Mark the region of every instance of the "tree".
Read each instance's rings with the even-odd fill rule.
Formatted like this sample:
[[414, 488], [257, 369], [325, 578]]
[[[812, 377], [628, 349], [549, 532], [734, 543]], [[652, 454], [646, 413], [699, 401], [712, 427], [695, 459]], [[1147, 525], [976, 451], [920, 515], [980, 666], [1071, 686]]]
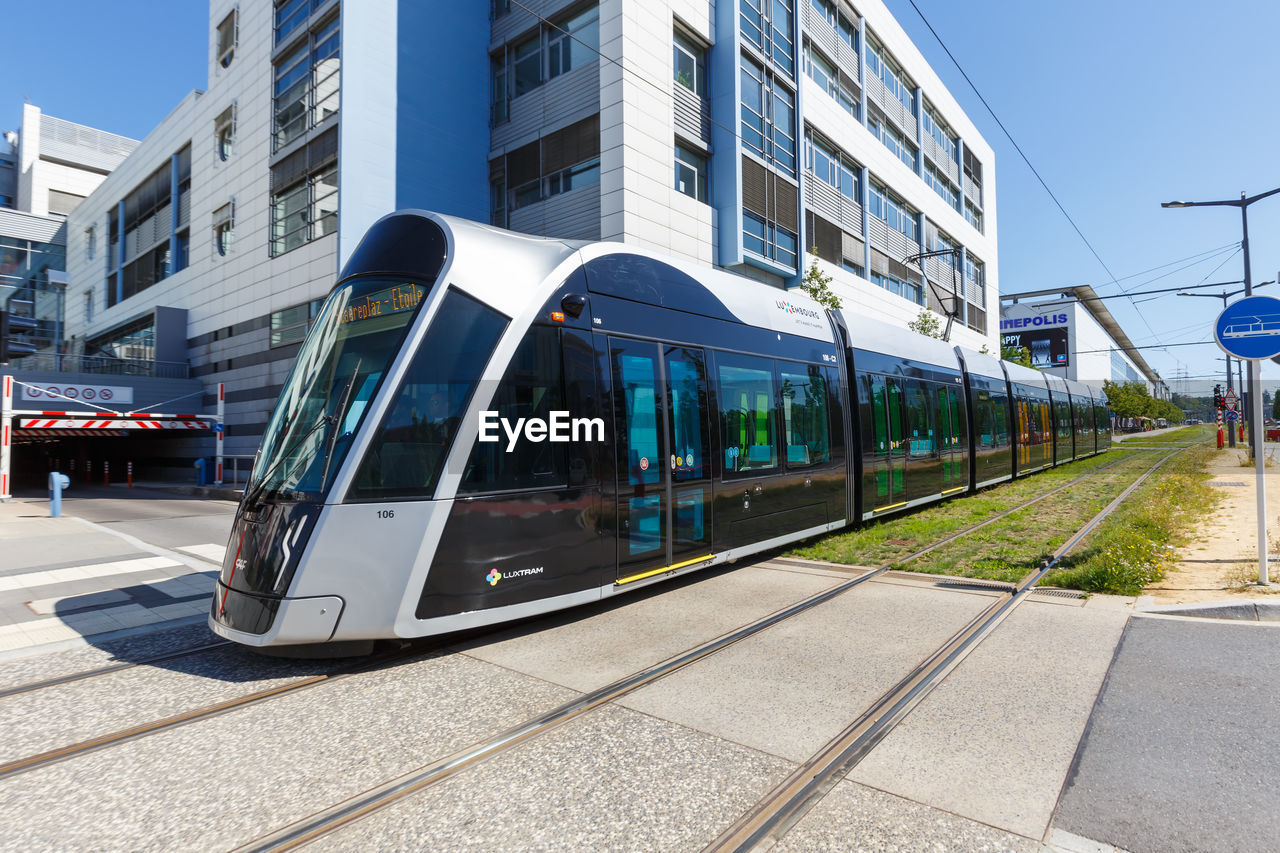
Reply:
[[1160, 403], [1177, 412], [1177, 422], [1181, 421], [1181, 411], [1167, 401], [1156, 401], [1150, 396], [1145, 383], [1138, 381], [1131, 381], [1120, 384], [1107, 380], [1103, 386], [1111, 409], [1117, 417], [1165, 417], [1170, 420], [1175, 419], [1164, 413], [1165, 409], [1155, 404]]
[[809, 296], [829, 310], [836, 310], [842, 307], [841, 301], [830, 288], [833, 278], [818, 267], [816, 248], [810, 250], [811, 264], [800, 284], [800, 289]]
[[1280, 420], [1280, 395], [1276, 395], [1273, 401], [1271, 417], [1276, 420]]
[[943, 339], [942, 325], [937, 315], [928, 309], [923, 307], [918, 316], [907, 324], [908, 329], [924, 336], [941, 340]]
[[1002, 344], [1000, 358], [1007, 361], [1027, 367], [1031, 367], [1031, 353], [1029, 347], [1023, 347], [1009, 346]]

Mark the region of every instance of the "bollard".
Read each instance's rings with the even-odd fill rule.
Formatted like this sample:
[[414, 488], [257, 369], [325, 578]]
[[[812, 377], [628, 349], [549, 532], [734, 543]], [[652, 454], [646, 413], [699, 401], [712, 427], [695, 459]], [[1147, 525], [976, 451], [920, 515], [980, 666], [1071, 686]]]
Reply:
[[206, 463], [203, 458], [199, 458], [194, 461], [194, 466], [196, 470], [197, 486], [203, 486], [207, 485], [206, 470]]
[[133, 464], [131, 460], [127, 462], [127, 488], [132, 489], [132, 480]]
[[104, 461], [103, 466], [103, 486], [109, 486], [109, 461]]
[[66, 475], [56, 472], [49, 473], [50, 511], [51, 517], [61, 517], [61, 502], [62, 490], [70, 486], [70, 478]]
[[92, 483], [92, 472], [93, 464], [91, 459], [87, 460], [86, 459], [85, 478], [86, 483]]

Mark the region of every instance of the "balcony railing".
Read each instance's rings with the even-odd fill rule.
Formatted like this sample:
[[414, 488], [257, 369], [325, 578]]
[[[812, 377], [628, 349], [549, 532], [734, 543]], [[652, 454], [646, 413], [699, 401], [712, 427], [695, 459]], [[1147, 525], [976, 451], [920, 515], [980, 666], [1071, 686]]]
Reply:
[[11, 362], [10, 367], [15, 370], [148, 377], [174, 379], [190, 379], [190, 369], [188, 362], [175, 362], [138, 359], [124, 359], [107, 357], [64, 354], [49, 352], [39, 352]]

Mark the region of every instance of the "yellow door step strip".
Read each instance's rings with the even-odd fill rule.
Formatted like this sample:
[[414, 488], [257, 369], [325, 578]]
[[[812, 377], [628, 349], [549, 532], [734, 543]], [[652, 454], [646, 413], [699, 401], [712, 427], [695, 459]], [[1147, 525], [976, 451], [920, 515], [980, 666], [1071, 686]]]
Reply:
[[904, 501], [894, 504], [888, 505], [873, 509], [873, 513], [878, 513], [905, 506], [907, 505], [908, 501]]
[[694, 564], [712, 559], [713, 554], [703, 556], [681, 562], [664, 567], [647, 571], [616, 580], [615, 585], [621, 585], [639, 580], [656, 575], [677, 570]]
[[965, 490], [968, 486], [961, 486], [950, 489], [944, 490], [940, 493], [945, 496], [946, 495], [958, 492]]

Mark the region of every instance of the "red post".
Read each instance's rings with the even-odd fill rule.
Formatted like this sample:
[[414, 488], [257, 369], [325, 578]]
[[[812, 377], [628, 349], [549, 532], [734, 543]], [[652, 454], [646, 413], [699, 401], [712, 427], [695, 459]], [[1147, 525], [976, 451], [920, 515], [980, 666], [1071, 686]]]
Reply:
[[1216, 416], [1217, 426], [1217, 449], [1224, 449], [1225, 438], [1223, 424], [1223, 418], [1221, 410], [1217, 410]]
[[127, 461], [127, 486], [130, 490], [132, 487], [132, 476], [133, 466], [132, 461]]
[[110, 486], [109, 479], [109, 461], [104, 461], [103, 466], [103, 486]]

